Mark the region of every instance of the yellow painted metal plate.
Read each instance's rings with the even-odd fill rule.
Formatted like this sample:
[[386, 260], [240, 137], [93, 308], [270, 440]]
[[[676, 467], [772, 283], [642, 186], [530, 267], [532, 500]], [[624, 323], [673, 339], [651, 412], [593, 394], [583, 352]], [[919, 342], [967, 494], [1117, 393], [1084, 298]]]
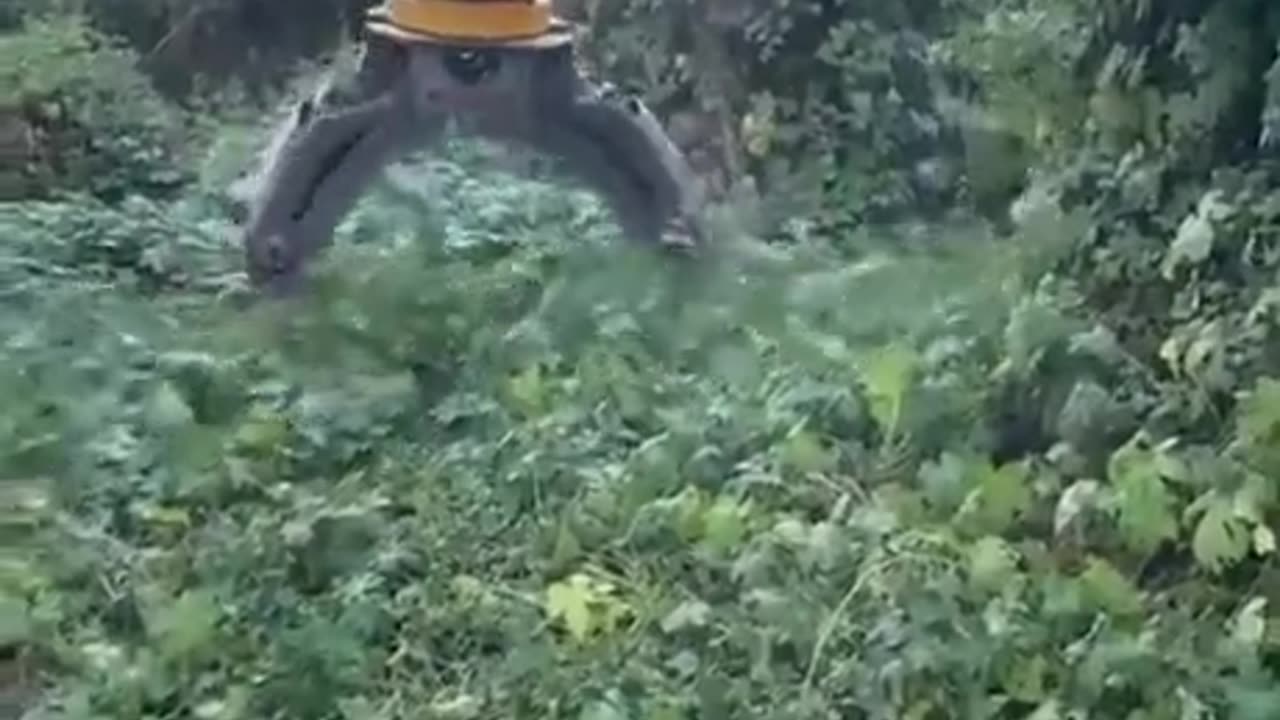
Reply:
[[385, 20], [400, 30], [424, 36], [496, 42], [534, 37], [545, 34], [553, 29], [553, 14], [550, 0], [389, 0], [383, 11]]

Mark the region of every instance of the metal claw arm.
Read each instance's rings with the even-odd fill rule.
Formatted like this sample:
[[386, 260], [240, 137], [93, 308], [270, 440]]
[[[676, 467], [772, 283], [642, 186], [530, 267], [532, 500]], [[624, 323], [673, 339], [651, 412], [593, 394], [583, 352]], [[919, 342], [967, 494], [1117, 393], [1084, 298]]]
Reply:
[[335, 228], [385, 166], [417, 145], [429, 141], [443, 129], [443, 119], [422, 114], [415, 108], [401, 54], [393, 45], [370, 45], [351, 87], [327, 87], [318, 97], [302, 102], [278, 131], [277, 140], [267, 153], [243, 239], [250, 281], [283, 294], [297, 285], [306, 261], [330, 242]]
[[[575, 127], [580, 128], [576, 137], [590, 140], [600, 148], [608, 147], [635, 183], [646, 191], [648, 204], [643, 209], [620, 195], [609, 199], [626, 224], [632, 226], [631, 233], [650, 241], [702, 245], [706, 239], [701, 220], [704, 198], [697, 178], [686, 159], [666, 134], [659, 121], [638, 98], [591, 94], [579, 97], [570, 107], [569, 114]], [[582, 154], [580, 150], [565, 148], [571, 168], [582, 163], [573, 159]], [[586, 175], [586, 167], [578, 169]]]
[[578, 73], [569, 47], [531, 51], [505, 51], [490, 86], [498, 98], [495, 102], [501, 112], [471, 112], [472, 126], [481, 133], [495, 138], [518, 141], [562, 162], [565, 171], [599, 195], [606, 202], [627, 238], [647, 244], [701, 245], [705, 238], [700, 218], [703, 198], [697, 178], [681, 152], [667, 136], [659, 121], [639, 99], [597, 86]]
[[701, 188], [688, 163], [641, 100], [595, 86], [576, 71], [572, 42], [557, 31], [514, 45], [474, 45], [400, 36], [395, 28], [384, 28], [370, 39], [351, 87], [329, 88], [316, 99], [302, 103], [282, 128], [267, 157], [243, 242], [252, 283], [286, 293], [299, 282], [305, 262], [329, 243], [336, 226], [386, 165], [440, 136], [449, 119], [457, 119], [461, 127], [495, 139], [520, 142], [563, 162], [566, 171], [604, 199], [627, 237], [651, 245], [699, 246], [703, 243]]

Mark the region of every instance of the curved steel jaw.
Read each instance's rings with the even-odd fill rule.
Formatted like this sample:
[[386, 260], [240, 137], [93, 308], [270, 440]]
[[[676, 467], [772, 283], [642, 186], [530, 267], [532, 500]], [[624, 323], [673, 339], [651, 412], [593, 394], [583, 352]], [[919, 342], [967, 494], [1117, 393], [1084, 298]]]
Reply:
[[345, 86], [328, 85], [313, 98], [301, 103], [279, 129], [260, 170], [243, 239], [251, 283], [275, 292], [288, 292], [299, 283], [307, 261], [330, 242], [335, 228], [385, 166], [438, 139], [453, 118], [466, 131], [496, 140], [521, 143], [561, 161], [567, 173], [595, 191], [608, 204], [626, 237], [652, 245], [698, 246], [705, 240], [701, 220], [702, 193], [693, 171], [642, 101], [593, 84], [576, 72], [571, 44], [555, 47], [464, 48], [426, 43], [398, 43], [375, 35], [366, 46], [357, 71]]

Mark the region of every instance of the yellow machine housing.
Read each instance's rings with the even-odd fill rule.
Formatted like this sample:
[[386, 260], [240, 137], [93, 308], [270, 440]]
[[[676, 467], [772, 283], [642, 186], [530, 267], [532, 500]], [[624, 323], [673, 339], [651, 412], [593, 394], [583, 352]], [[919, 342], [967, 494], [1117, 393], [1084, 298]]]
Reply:
[[368, 26], [370, 31], [401, 42], [424, 42], [436, 44], [543, 47], [559, 45], [572, 40], [569, 26], [554, 16], [550, 0], [388, 0], [383, 5], [371, 11]]

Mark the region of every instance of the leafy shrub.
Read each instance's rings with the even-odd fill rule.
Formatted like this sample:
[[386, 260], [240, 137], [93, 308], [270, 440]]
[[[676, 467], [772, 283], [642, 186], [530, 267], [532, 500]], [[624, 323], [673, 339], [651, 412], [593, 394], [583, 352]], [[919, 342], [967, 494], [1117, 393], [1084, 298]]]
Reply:
[[845, 3], [694, 3], [635, 0], [617, 3], [566, 3], [566, 11], [587, 26], [586, 53], [602, 78], [640, 88], [669, 119], [673, 131], [724, 189], [753, 175], [765, 196], [788, 198], [770, 212], [774, 220], [799, 212], [825, 211], [832, 222], [847, 219], [887, 219], [944, 208], [956, 198], [955, 132], [936, 104], [937, 74], [929, 57], [929, 33], [944, 31], [948, 12], [944, 4], [929, 1], [876, 6]]
[[0, 121], [14, 144], [1, 150], [18, 161], [7, 165], [2, 188], [6, 199], [45, 196], [55, 190], [84, 191], [105, 199], [117, 199], [128, 193], [169, 194], [186, 179], [187, 144], [183, 113], [159, 97], [135, 67], [135, 55], [117, 47], [75, 15], [29, 16], [20, 29], [0, 35]]
[[[1232, 457], [1201, 440], [1156, 443], [1133, 428], [1150, 372], [1098, 329], [1051, 269], [1078, 240], [1087, 215], [1066, 213], [1048, 196], [1023, 200], [1010, 243], [979, 234], [938, 254], [893, 252], [857, 237], [865, 262], [840, 266], [817, 243], [758, 259], [727, 250], [718, 265], [687, 274], [628, 251], [591, 197], [438, 159], [394, 172], [348, 219], [307, 300], [244, 309], [177, 291], [141, 299], [122, 283], [97, 283], [140, 257], [127, 238], [199, 236], [214, 207], [194, 200], [164, 213], [141, 201], [79, 217], [85, 206], [33, 204], [9, 216], [4, 232], [65, 273], [42, 275], [1, 320], [13, 339], [0, 350], [0, 385], [13, 400], [0, 411], [0, 471], [11, 485], [17, 556], [0, 572], [0, 599], [19, 618], [5, 641], [48, 668], [47, 712], [128, 718], [183, 711], [226, 720], [277, 714], [317, 717], [788, 717], [827, 713], [870, 718], [979, 716], [1128, 718], [1135, 710], [1175, 717], [1190, 707], [1260, 719], [1277, 702], [1265, 660], [1277, 650], [1264, 590], [1240, 595], [1241, 581], [1275, 560], [1265, 524], [1278, 505], [1257, 469], [1274, 460], [1275, 391], [1268, 379], [1246, 389]], [[1010, 394], [1031, 386], [1050, 444], [993, 460]], [[219, 276], [238, 261], [234, 249], [206, 243], [186, 266], [194, 277]], [[1188, 552], [1190, 565], [1159, 560], [1168, 546]]]

